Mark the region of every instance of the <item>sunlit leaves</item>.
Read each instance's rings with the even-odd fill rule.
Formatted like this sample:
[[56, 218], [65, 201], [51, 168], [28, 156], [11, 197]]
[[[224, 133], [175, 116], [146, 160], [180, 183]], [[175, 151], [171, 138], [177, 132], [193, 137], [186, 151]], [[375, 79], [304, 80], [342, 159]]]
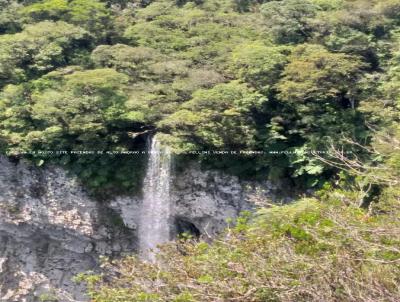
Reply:
[[248, 43], [238, 46], [233, 52], [233, 62], [237, 73], [239, 77], [259, 90], [267, 92], [271, 85], [273, 85], [279, 77], [282, 70], [286, 62], [285, 50], [286, 49], [272, 46], [268, 46], [258, 41], [250, 44]]
[[61, 20], [78, 25], [89, 31], [99, 39], [103, 39], [107, 36], [110, 25], [109, 18], [109, 12], [106, 7], [105, 3], [97, 0], [74, 0], [70, 1], [62, 0], [44, 0], [25, 7], [22, 10], [23, 13], [36, 21], [47, 20], [55, 20], [53, 21]]
[[318, 7], [307, 0], [285, 0], [281, 1], [274, 1], [268, 2], [262, 6], [261, 10], [264, 17], [266, 25], [271, 32], [277, 42], [286, 43], [297, 43], [306, 41], [310, 34], [310, 27], [309, 23], [311, 18], [315, 16], [318, 9]]
[[311, 99], [324, 101], [323, 100], [336, 99], [340, 94], [345, 94], [354, 89], [354, 85], [361, 73], [361, 70], [364, 65], [357, 57], [339, 53], [331, 53], [321, 46], [317, 45], [306, 44], [298, 47], [294, 50], [283, 73], [284, 77], [279, 83], [277, 87], [280, 92], [280, 97], [285, 100], [298, 101], [305, 101]]
[[127, 81], [127, 77], [111, 69], [101, 69], [88, 71], [77, 71], [62, 77], [51, 85], [41, 84], [49, 80], [44, 78], [33, 84], [33, 89], [29, 90], [20, 86], [8, 86], [4, 93], [2, 102], [5, 106], [1, 112], [1, 132], [10, 138], [10, 146], [18, 147], [18, 144], [12, 143], [12, 132], [19, 133], [20, 137], [25, 139], [23, 145], [33, 148], [39, 144], [44, 148], [70, 148], [75, 144], [79, 145], [88, 143], [92, 145], [95, 142], [101, 145], [107, 144], [107, 140], [102, 140], [98, 135], [109, 135], [107, 127], [114, 125], [121, 117], [125, 110], [124, 105], [126, 97], [121, 89], [123, 83]]
[[220, 84], [209, 90], [203, 89], [195, 92], [192, 99], [182, 105], [182, 109], [173, 114], [161, 123], [161, 127], [179, 136], [187, 136], [191, 135], [200, 140], [206, 145], [220, 148], [228, 146], [234, 147], [251, 145], [254, 139], [254, 121], [252, 120], [251, 111], [261, 105], [264, 100], [262, 96], [253, 92], [244, 85], [235, 82], [224, 84]]
[[20, 81], [32, 76], [35, 74], [39, 75], [46, 71], [48, 71], [65, 64], [72, 53], [74, 47], [88, 40], [88, 33], [82, 29], [61, 21], [57, 22], [44, 21], [26, 27], [22, 32], [11, 35], [4, 35], [0, 36], [0, 85], [7, 83]]
[[[150, 0], [121, 1], [79, 0], [54, 0], [24, 1], [0, 0], [0, 86], [2, 90], [0, 103], [0, 138], [3, 145], [22, 148], [77, 145], [84, 146], [91, 145], [125, 147], [127, 131], [140, 132], [145, 128], [167, 133], [170, 144], [187, 149], [220, 148], [252, 148], [266, 150], [320, 147], [330, 139], [340, 140], [342, 136], [367, 137], [363, 121], [367, 118], [377, 124], [395, 117], [399, 99], [398, 50], [397, 40], [399, 0], [368, 1], [364, 0], [287, 0], [277, 1], [255, 0], [202, 0], [188, 1]], [[265, 169], [279, 177], [317, 175], [322, 171], [312, 163], [288, 157], [275, 157], [241, 164], [241, 168], [259, 172]]]

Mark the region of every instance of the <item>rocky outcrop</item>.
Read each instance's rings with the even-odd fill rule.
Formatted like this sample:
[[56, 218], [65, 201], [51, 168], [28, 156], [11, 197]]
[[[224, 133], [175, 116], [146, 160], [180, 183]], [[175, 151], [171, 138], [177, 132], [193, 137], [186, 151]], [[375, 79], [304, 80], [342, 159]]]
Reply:
[[[0, 157], [0, 301], [34, 302], [39, 301], [88, 301], [83, 286], [74, 282], [73, 277], [79, 273], [91, 270], [96, 272], [99, 268], [99, 257], [104, 256], [118, 257], [127, 253], [134, 253], [137, 249], [137, 233], [140, 211], [141, 199], [135, 196], [117, 197], [107, 203], [96, 201], [89, 195], [76, 178], [69, 176], [62, 169], [54, 167], [38, 168], [22, 162], [14, 163], [4, 157]], [[198, 165], [192, 164], [172, 179], [171, 198], [171, 231], [175, 234], [186, 231], [196, 235], [204, 234], [211, 236], [225, 227], [228, 218], [235, 218], [241, 211], [253, 209], [258, 199], [275, 199], [280, 193], [278, 187], [269, 182], [261, 183], [240, 182], [236, 177], [228, 176], [216, 171], [201, 171]]]
[[98, 268], [99, 256], [104, 255], [112, 256], [134, 251], [136, 247], [136, 231], [133, 225], [124, 226], [118, 214], [110, 208], [91, 199], [75, 178], [68, 177], [63, 170], [56, 168], [38, 169], [23, 163], [15, 164], [4, 158], [0, 158], [0, 301], [12, 301], [25, 302], [50, 300], [57, 297], [59, 301], [86, 301], [83, 287], [71, 280], [78, 273]]
[[173, 189], [171, 198], [175, 222], [180, 230], [179, 224], [188, 225], [189, 229], [195, 227], [202, 234], [208, 236], [212, 236], [224, 229], [227, 225], [227, 220], [238, 217], [241, 212], [251, 210], [257, 207], [257, 203], [269, 201], [274, 202], [287, 202], [291, 199], [285, 196], [282, 191], [284, 184], [273, 184], [269, 181], [257, 182], [240, 181], [238, 177], [224, 174], [219, 171], [207, 170], [202, 170], [199, 164], [193, 162], [186, 167], [182, 172], [176, 174], [173, 183]]

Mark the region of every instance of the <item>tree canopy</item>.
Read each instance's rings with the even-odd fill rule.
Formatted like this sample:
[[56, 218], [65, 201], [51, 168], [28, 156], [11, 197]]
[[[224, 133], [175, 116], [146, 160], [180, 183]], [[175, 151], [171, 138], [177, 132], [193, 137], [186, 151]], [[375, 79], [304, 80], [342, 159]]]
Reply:
[[109, 1], [53, 0], [29, 1], [2, 0], [0, 14], [0, 134], [3, 152], [60, 148], [92, 147], [128, 150], [142, 147], [143, 141], [131, 139], [129, 133], [140, 133], [148, 130], [162, 132], [166, 143], [179, 153], [186, 150], [223, 149], [271, 151], [294, 151], [284, 156], [239, 157], [207, 163], [221, 168], [247, 170], [247, 175], [258, 175], [262, 177], [291, 177], [299, 184], [320, 185], [335, 172], [331, 167], [318, 164], [303, 152], [313, 149], [326, 149], [331, 140], [347, 149], [346, 138], [369, 144], [373, 135], [368, 125], [372, 123], [378, 127], [387, 121], [378, 114], [389, 102], [394, 109], [398, 98], [398, 25], [399, 5], [397, 0], [372, 1], [322, 0], [245, 1], [233, 0], [172, 1], [168, 0]]

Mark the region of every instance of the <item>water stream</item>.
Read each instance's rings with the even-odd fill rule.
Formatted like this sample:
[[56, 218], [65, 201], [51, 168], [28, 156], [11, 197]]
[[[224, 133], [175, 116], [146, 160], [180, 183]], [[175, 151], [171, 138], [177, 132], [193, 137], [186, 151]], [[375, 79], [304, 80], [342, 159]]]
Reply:
[[143, 189], [143, 201], [141, 211], [139, 231], [139, 253], [142, 258], [155, 262], [155, 253], [157, 250], [157, 246], [170, 240], [170, 225], [169, 221], [170, 213], [170, 193], [171, 171], [171, 154], [167, 148], [161, 145], [161, 144], [155, 135], [148, 144], [149, 159]]

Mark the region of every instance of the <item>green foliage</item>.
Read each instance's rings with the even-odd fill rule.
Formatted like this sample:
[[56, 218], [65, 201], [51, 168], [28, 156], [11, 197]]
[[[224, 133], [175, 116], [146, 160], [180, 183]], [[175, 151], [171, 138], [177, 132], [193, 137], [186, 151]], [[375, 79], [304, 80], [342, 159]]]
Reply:
[[158, 61], [160, 57], [160, 54], [152, 48], [138, 47], [133, 47], [122, 44], [117, 44], [112, 46], [104, 45], [100, 45], [93, 51], [91, 56], [94, 63], [99, 66], [104, 67], [112, 67], [131, 76], [133, 80], [146, 79], [149, 77], [150, 70], [149, 65]]
[[329, 52], [320, 45], [305, 44], [297, 47], [293, 52], [289, 59], [289, 63], [286, 67], [283, 73], [283, 79], [279, 82], [278, 87], [281, 99], [292, 101], [325, 100], [336, 99], [341, 95], [349, 94], [348, 98], [354, 98], [355, 87], [357, 80], [361, 73], [361, 69], [363, 65], [357, 57], [344, 54], [333, 53]]
[[285, 0], [281, 1], [270, 1], [264, 4], [261, 9], [265, 20], [266, 26], [269, 27], [274, 38], [279, 43], [300, 43], [306, 41], [311, 32], [310, 23], [311, 18], [315, 16], [318, 9], [318, 6], [313, 5], [313, 3], [307, 0]]
[[22, 5], [19, 3], [13, 0], [1, 0], [0, 3], [0, 7], [2, 8], [0, 11], [0, 34], [9, 33], [13, 33], [19, 30], [20, 30], [21, 25], [21, 21], [18, 17], [18, 12]]
[[[210, 244], [205, 242], [184, 241], [164, 246], [158, 256], [159, 262], [154, 264], [140, 262], [136, 257], [130, 257], [122, 260], [104, 264], [105, 272], [119, 272], [106, 278], [98, 277], [95, 282], [89, 283], [90, 293], [94, 300], [100, 302], [127, 301], [139, 301], [142, 296], [151, 297], [150, 301], [199, 301], [203, 302], [220, 300], [259, 301], [351, 301], [354, 296], [360, 296], [373, 300], [388, 299], [397, 300], [399, 296], [397, 284], [400, 272], [398, 247], [399, 239], [399, 200], [391, 204], [392, 212], [374, 216], [370, 216], [360, 209], [346, 206], [335, 198], [335, 194], [331, 190], [329, 200], [304, 199], [287, 206], [277, 206], [262, 210], [251, 220], [239, 222], [238, 226], [227, 230], [227, 234]], [[89, 282], [94, 276], [88, 275]]]
[[[64, 69], [50, 73], [26, 86], [20, 85], [11, 85], [7, 86], [1, 96], [0, 105], [1, 111], [0, 118], [1, 122], [0, 135], [8, 141], [6, 153], [16, 153], [35, 150], [62, 150], [71, 151], [86, 150], [101, 151], [106, 150], [123, 151], [128, 149], [128, 143], [129, 138], [127, 132], [131, 125], [139, 122], [129, 112], [125, 106], [127, 98], [122, 85], [128, 81], [128, 77], [112, 69], [99, 69], [84, 71], [69, 69]], [[141, 182], [142, 173], [144, 162], [139, 158], [129, 158], [113, 157], [107, 154], [96, 154], [84, 156], [59, 156], [55, 158], [43, 158], [47, 161], [55, 160], [65, 165], [78, 175], [92, 188], [101, 188], [106, 191], [114, 186], [118, 186], [124, 189], [136, 189]], [[30, 103], [25, 102], [27, 95], [29, 95]]]
[[63, 65], [73, 56], [74, 47], [78, 47], [88, 41], [88, 33], [80, 28], [74, 26], [63, 22], [54, 22], [46, 21], [27, 26], [21, 33], [0, 36], [0, 46], [1, 50], [0, 63], [0, 87], [7, 83], [13, 83], [25, 80], [35, 75], [39, 75]]
[[[222, 62], [228, 60], [230, 51], [236, 46], [238, 42], [247, 40], [258, 35], [254, 28], [254, 23], [231, 11], [222, 4], [211, 1], [207, 1], [199, 8], [188, 4], [179, 8], [172, 5], [167, 1], [156, 1], [138, 13], [138, 20], [135, 25], [128, 27], [124, 35], [132, 44], [142, 46], [155, 48], [161, 52], [175, 56], [178, 54], [182, 58], [191, 60], [197, 63], [207, 65], [214, 61]], [[219, 7], [223, 12], [215, 12]], [[223, 11], [222, 8], [226, 8], [229, 12]], [[207, 7], [215, 4], [215, 8]]]
[[[75, 174], [101, 199], [111, 194], [139, 189], [147, 161], [143, 156], [114, 155], [112, 151], [144, 150], [147, 130], [161, 132], [160, 137], [176, 151], [210, 150], [263, 151], [263, 156], [228, 155], [223, 157], [199, 156], [201, 163], [246, 177], [279, 179], [289, 178], [303, 189], [322, 189], [315, 195], [321, 200], [303, 199], [292, 205], [260, 210], [256, 218], [246, 213], [214, 243], [195, 242], [186, 235], [180, 242], [163, 247], [158, 264], [144, 263], [133, 257], [105, 264], [105, 276], [81, 275], [76, 279], [88, 282], [91, 296], [95, 302], [164, 301], [186, 302], [229, 301], [370, 301], [399, 301], [399, 251], [400, 117], [399, 28], [400, 4], [399, 0], [288, 0], [276, 1], [254, 0], [111, 0], [50, 0], [30, 1], [0, 0], [0, 152], [22, 157], [21, 152], [44, 150], [95, 150], [91, 155], [58, 154], [49, 157], [31, 154], [25, 156], [39, 166], [55, 162]], [[328, 151], [329, 147], [354, 152], [346, 158], [340, 152], [317, 157], [309, 152], [313, 150]], [[122, 222], [111, 215], [114, 225]]]
[[62, 0], [44, 0], [27, 6], [22, 9], [22, 13], [34, 20], [62, 20], [74, 24], [78, 24], [96, 36], [100, 40], [106, 38], [110, 29], [109, 20], [109, 12], [106, 7], [105, 3], [97, 0], [74, 0], [70, 1]]
[[[32, 83], [32, 87], [26, 88], [19, 86], [7, 86], [1, 102], [3, 108], [9, 108], [2, 115], [3, 134], [7, 136], [7, 125], [14, 127], [18, 124], [27, 126], [30, 122], [28, 129], [21, 129], [20, 138], [14, 144], [16, 148], [29, 148], [39, 145], [56, 148], [60, 150], [85, 145], [93, 146], [107, 144], [99, 135], [107, 133], [106, 128], [117, 124], [123, 120], [125, 97], [119, 86], [127, 81], [127, 77], [111, 69], [97, 69], [99, 70], [79, 71], [66, 70], [59, 72], [54, 72]], [[23, 103], [22, 96], [29, 93], [31, 101], [28, 105]], [[31, 113], [29, 117], [19, 115], [21, 110]], [[74, 142], [66, 137], [75, 138]], [[67, 73], [72, 71], [72, 73], [63, 75], [63, 71]]]
[[374, 44], [371, 36], [356, 30], [346, 27], [342, 28], [338, 27], [330, 36], [326, 37], [326, 41], [325, 43], [329, 49], [336, 52], [340, 52], [356, 54], [365, 55], [363, 56], [373, 55], [374, 51]]
[[345, 0], [311, 0], [310, 2], [315, 5], [325, 10], [333, 10], [341, 8], [345, 2]]
[[[396, 128], [399, 94], [398, 55], [398, 1], [300, 0], [269, 1], [259, 0], [201, 0], [197, 1], [141, 0], [136, 1], [62, 0], [18, 1], [1, 0], [0, 23], [0, 140], [2, 152], [33, 149], [68, 148], [88, 148], [122, 150], [141, 148], [143, 139], [133, 141], [129, 138], [150, 129], [162, 132], [165, 139], [176, 151], [219, 149], [264, 151], [264, 156], [245, 156], [231, 155], [222, 157], [198, 156], [202, 163], [243, 176], [279, 178], [288, 177], [304, 187], [317, 187], [335, 174], [336, 169], [324, 164], [310, 154], [309, 150], [327, 150], [332, 143], [354, 152], [361, 158], [369, 158], [368, 152], [348, 143], [348, 139], [369, 145], [372, 141], [373, 132], [365, 126]], [[87, 181], [104, 186], [109, 177], [94, 176], [95, 182], [90, 180], [91, 173], [78, 173]], [[37, 159], [38, 163], [46, 164], [47, 159]], [[269, 154], [270, 150], [285, 153]]]
[[268, 46], [258, 41], [257, 42], [240, 45], [233, 51], [233, 62], [239, 78], [245, 82], [250, 84], [261, 91], [268, 93], [274, 83], [279, 76], [287, 60], [284, 52], [287, 48]]
[[25, 13], [34, 15], [38, 18], [52, 18], [57, 17], [68, 12], [68, 1], [64, 0], [46, 0], [44, 1], [38, 2], [24, 8]]
[[194, 140], [201, 140], [204, 145], [219, 149], [224, 147], [233, 148], [251, 146], [254, 139], [254, 124], [252, 130], [252, 123], [251, 110], [261, 106], [264, 100], [261, 95], [253, 92], [244, 85], [236, 82], [232, 82], [225, 84], [220, 84], [209, 90], [199, 90], [194, 93], [192, 99], [182, 105], [181, 109], [170, 116], [162, 122], [160, 126], [177, 135], [185, 137], [192, 135]]
[[42, 302], [57, 302], [59, 301], [55, 294], [53, 293], [44, 293], [39, 296], [39, 301]]

